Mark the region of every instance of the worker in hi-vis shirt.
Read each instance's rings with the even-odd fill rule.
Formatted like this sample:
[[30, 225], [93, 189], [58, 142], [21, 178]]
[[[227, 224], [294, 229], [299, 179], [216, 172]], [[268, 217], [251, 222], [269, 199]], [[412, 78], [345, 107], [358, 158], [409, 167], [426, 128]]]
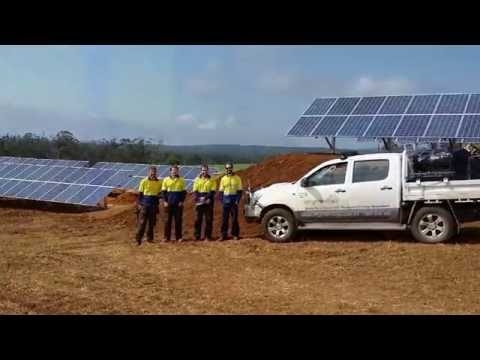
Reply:
[[[208, 172], [208, 165], [201, 165], [201, 172], [198, 177], [194, 180], [193, 187], [193, 191], [195, 202], [195, 210], [196, 216], [194, 226], [194, 235], [196, 240], [205, 240], [209, 241], [212, 240], [213, 211], [214, 199], [216, 188], [216, 183], [214, 179], [213, 180]], [[202, 228], [203, 218], [205, 218], [205, 236], [202, 238]]]
[[137, 224], [138, 226], [136, 234], [136, 241], [138, 245], [141, 245], [145, 230], [147, 227], [147, 242], [154, 242], [154, 229], [156, 222], [156, 218], [159, 211], [158, 204], [159, 206], [159, 199], [162, 188], [162, 183], [161, 179], [157, 178], [157, 170], [155, 166], [151, 166], [148, 170], [148, 176], [141, 181], [138, 189], [139, 193], [137, 205]]
[[183, 241], [182, 231], [183, 206], [186, 196], [186, 192], [185, 181], [183, 177], [179, 176], [179, 169], [177, 165], [172, 165], [170, 169], [170, 175], [163, 180], [162, 184], [163, 202], [166, 212], [164, 234], [164, 241], [166, 242], [170, 241], [172, 223], [172, 219], [174, 219], [176, 240], [180, 242]]
[[226, 174], [221, 178], [219, 188], [219, 198], [223, 205], [221, 232], [220, 242], [221, 241], [228, 239], [229, 218], [232, 217], [232, 223], [231, 234], [234, 240], [238, 240], [240, 230], [238, 220], [238, 207], [242, 194], [242, 182], [240, 177], [233, 173], [233, 164], [227, 163], [225, 167]]

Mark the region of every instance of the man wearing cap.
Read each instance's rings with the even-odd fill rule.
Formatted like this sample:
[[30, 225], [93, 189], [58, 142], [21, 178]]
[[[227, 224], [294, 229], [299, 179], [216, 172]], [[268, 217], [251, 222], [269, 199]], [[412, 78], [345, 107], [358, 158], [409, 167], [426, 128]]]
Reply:
[[139, 194], [137, 204], [137, 224], [138, 226], [136, 236], [136, 242], [140, 247], [145, 231], [147, 227], [147, 242], [153, 242], [154, 236], [154, 227], [156, 223], [156, 218], [158, 213], [159, 197], [161, 193], [162, 185], [161, 179], [157, 178], [157, 170], [155, 166], [150, 166], [148, 172], [148, 176], [143, 179], [142, 180], [139, 185]]
[[[195, 204], [196, 217], [194, 225], [194, 235], [196, 240], [212, 240], [213, 211], [214, 199], [216, 188], [216, 184], [209, 174], [207, 165], [202, 165], [200, 175], [194, 180], [193, 189]], [[205, 237], [201, 238], [203, 218], [205, 218]]]
[[179, 169], [177, 165], [173, 165], [170, 169], [170, 175], [164, 179], [162, 184], [163, 200], [164, 207], [166, 211], [164, 234], [164, 242], [169, 242], [171, 234], [172, 219], [174, 219], [175, 227], [175, 236], [177, 241], [183, 242], [182, 233], [183, 204], [185, 200], [186, 194], [185, 179], [179, 175]]
[[231, 215], [232, 218], [232, 223], [231, 234], [234, 240], [238, 240], [240, 230], [238, 220], [238, 207], [242, 194], [242, 182], [240, 177], [233, 173], [233, 164], [227, 163], [225, 167], [226, 174], [221, 178], [219, 188], [219, 198], [223, 206], [221, 233], [220, 241], [226, 240], [228, 235], [229, 219]]

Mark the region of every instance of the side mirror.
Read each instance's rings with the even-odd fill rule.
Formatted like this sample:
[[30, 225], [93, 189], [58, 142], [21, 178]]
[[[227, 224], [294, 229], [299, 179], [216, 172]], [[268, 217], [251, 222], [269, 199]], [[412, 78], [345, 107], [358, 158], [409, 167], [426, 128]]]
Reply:
[[303, 178], [301, 181], [300, 185], [302, 186], [300, 187], [307, 187], [308, 185], [308, 180], [307, 178]]

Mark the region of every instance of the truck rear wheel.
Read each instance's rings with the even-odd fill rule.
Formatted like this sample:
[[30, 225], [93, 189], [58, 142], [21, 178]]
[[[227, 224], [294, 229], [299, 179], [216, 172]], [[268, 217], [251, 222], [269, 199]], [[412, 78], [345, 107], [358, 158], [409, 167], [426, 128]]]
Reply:
[[262, 225], [264, 233], [268, 240], [275, 242], [287, 242], [292, 240], [296, 232], [296, 223], [294, 218], [292, 214], [287, 210], [280, 208], [277, 208], [270, 210], [263, 216], [262, 221]]
[[424, 207], [417, 211], [411, 223], [411, 233], [417, 241], [425, 243], [438, 243], [448, 241], [454, 234], [454, 227], [455, 229], [454, 221], [449, 211], [439, 207]]

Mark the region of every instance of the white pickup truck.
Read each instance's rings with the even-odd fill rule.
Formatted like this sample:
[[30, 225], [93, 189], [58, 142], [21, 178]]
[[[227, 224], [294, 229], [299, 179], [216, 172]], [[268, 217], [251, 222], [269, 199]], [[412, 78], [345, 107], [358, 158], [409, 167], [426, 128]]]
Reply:
[[448, 177], [425, 179], [412, 177], [411, 160], [405, 151], [401, 153], [381, 153], [355, 156], [327, 161], [317, 166], [296, 182], [290, 183], [278, 183], [253, 191], [248, 191], [244, 211], [247, 221], [261, 222], [265, 236], [272, 242], [287, 242], [293, 238], [297, 230], [325, 229], [346, 230], [410, 230], [414, 238], [424, 243], [437, 243], [446, 241], [459, 232], [462, 223], [480, 220], [480, 180], [453, 180]]

